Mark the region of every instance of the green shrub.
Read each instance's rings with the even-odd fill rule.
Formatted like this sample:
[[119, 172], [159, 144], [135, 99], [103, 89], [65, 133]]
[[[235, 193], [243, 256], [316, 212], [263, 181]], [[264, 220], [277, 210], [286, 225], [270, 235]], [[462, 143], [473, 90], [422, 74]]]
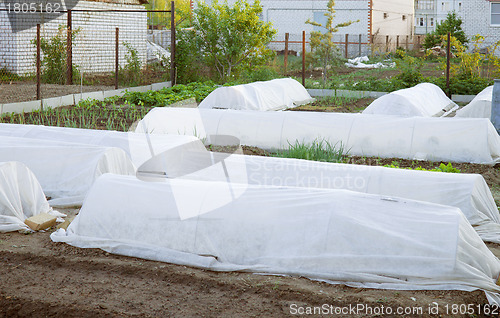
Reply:
[[[59, 25], [56, 35], [48, 39], [44, 38], [40, 38], [40, 46], [42, 55], [41, 60], [41, 78], [43, 82], [54, 84], [64, 84], [66, 80], [67, 68], [67, 30], [64, 25]], [[73, 77], [74, 80], [79, 80], [80, 76], [78, 66], [73, 63], [72, 67]], [[73, 42], [80, 30], [80, 29], [72, 30]], [[36, 47], [36, 38], [30, 42]]]
[[279, 73], [274, 69], [270, 67], [262, 66], [254, 69], [245, 71], [243, 75], [243, 81], [247, 82], [266, 81], [281, 77]]
[[131, 85], [136, 86], [141, 84], [142, 77], [141, 73], [142, 67], [141, 59], [140, 61], [138, 50], [131, 45], [131, 44], [127, 42], [123, 42], [123, 45], [127, 50], [125, 57], [126, 60], [126, 64], [120, 73], [121, 73], [120, 78], [122, 82]]

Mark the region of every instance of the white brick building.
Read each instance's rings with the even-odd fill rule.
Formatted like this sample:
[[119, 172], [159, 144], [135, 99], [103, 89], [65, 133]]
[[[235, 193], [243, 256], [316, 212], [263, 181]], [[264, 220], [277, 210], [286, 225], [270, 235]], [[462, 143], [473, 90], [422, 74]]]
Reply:
[[[463, 2], [463, 9], [460, 15], [463, 21], [462, 27], [467, 36], [470, 37], [474, 35], [479, 34], [485, 37], [484, 46], [492, 46], [495, 42], [500, 41], [500, 0], [468, 0]], [[496, 52], [497, 56], [500, 52]]]
[[[378, 35], [381, 40], [380, 35], [388, 35], [394, 36], [399, 34], [402, 38], [407, 35], [411, 37], [413, 30], [413, 0], [336, 0], [334, 9], [336, 10], [334, 24], [350, 21], [360, 21], [340, 30], [334, 37], [334, 41], [342, 44], [345, 40], [345, 34], [349, 34], [350, 50], [354, 55], [358, 55], [358, 45], [359, 35], [361, 35], [363, 46], [363, 51], [365, 55], [370, 48], [369, 44], [373, 35]], [[271, 49], [282, 50], [284, 46], [283, 42], [286, 33], [290, 33], [290, 41], [302, 41], [302, 31], [306, 31], [307, 41], [312, 30], [320, 30], [320, 28], [304, 23], [309, 19], [323, 24], [327, 20], [324, 15], [327, 10], [328, 0], [260, 0], [263, 7], [261, 19], [267, 22], [271, 22], [278, 31], [275, 37], [275, 42], [271, 43]], [[289, 49], [300, 51], [302, 44], [295, 43], [289, 45]], [[208, 4], [212, 0], [203, 0]], [[230, 4], [235, 0], [228, 0]]]
[[[115, 51], [115, 31], [118, 26], [120, 30], [120, 51], [119, 62], [121, 66], [126, 64], [125, 58], [126, 50], [123, 46], [123, 42], [129, 42], [138, 52], [141, 60], [144, 64], [146, 60], [147, 12], [84, 12], [79, 10], [145, 10], [142, 4], [143, 0], [62, 0], [62, 12], [68, 8], [72, 8], [72, 30], [79, 30], [73, 42], [73, 63], [83, 72], [90, 72], [94, 73], [114, 71]], [[46, 13], [21, 14], [8, 17], [7, 12], [0, 10], [0, 69], [4, 68], [18, 75], [26, 75], [35, 73], [35, 59], [36, 49], [33, 42], [36, 37], [36, 23], [41, 24], [41, 36], [48, 39], [55, 35], [60, 25], [66, 26], [67, 20], [67, 13], [59, 14], [55, 19], [48, 19]], [[20, 25], [29, 25], [29, 28], [19, 28]], [[2, 1], [0, 9], [6, 8]]]

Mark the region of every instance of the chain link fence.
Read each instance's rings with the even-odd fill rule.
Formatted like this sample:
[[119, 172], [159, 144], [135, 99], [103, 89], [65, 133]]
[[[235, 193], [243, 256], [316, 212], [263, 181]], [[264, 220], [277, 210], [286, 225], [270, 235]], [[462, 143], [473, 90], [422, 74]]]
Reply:
[[[166, 33], [166, 28], [171, 25], [171, 11], [149, 11], [140, 6], [133, 9], [100, 9], [97, 1], [95, 9], [61, 10], [51, 13], [45, 7], [41, 8], [35, 7], [33, 12], [25, 12], [22, 6], [15, 12], [5, 6], [0, 6], [0, 104], [5, 103], [31, 100], [77, 93], [143, 85], [170, 80], [170, 46], [171, 40], [154, 34]], [[37, 68], [37, 52], [39, 52], [39, 68]]]

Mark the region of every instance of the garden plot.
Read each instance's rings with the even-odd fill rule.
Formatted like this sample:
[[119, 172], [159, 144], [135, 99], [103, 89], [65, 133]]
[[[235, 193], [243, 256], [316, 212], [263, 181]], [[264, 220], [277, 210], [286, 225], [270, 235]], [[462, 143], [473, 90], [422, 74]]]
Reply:
[[293, 79], [288, 78], [276, 79], [269, 81], [238, 85], [218, 88], [211, 93], [202, 101], [198, 107], [202, 109], [227, 109], [244, 110], [267, 111], [272, 111], [295, 107], [313, 102], [315, 99], [311, 97], [307, 91], [300, 83]]
[[47, 201], [40, 185], [34, 174], [24, 165], [18, 162], [0, 162], [0, 233], [21, 230], [29, 230], [29, 228], [24, 222], [25, 219], [41, 213], [49, 213], [58, 216], [64, 216], [52, 210]]
[[462, 108], [456, 112], [455, 117], [476, 118], [486, 118], [490, 119], [492, 111], [492, 98], [493, 86], [489, 86], [482, 91], [467, 105]]
[[52, 199], [48, 202], [53, 206], [64, 206], [81, 205], [85, 196], [96, 178], [105, 173], [124, 174], [134, 174], [135, 170], [133, 165], [126, 153], [119, 148], [101, 147], [72, 143], [45, 140], [3, 136], [0, 140], [0, 161], [19, 161], [26, 165], [34, 174], [40, 183], [45, 194]]
[[58, 127], [34, 125], [8, 124], [0, 124], [0, 136], [9, 136], [20, 137], [34, 140], [38, 139], [51, 141], [79, 143], [86, 145], [105, 147], [114, 147], [119, 148], [126, 152], [130, 157], [135, 166], [138, 167], [154, 155], [183, 144], [198, 140], [196, 137], [189, 136], [169, 135], [152, 135], [138, 134], [131, 132], [123, 132], [99, 130]]
[[161, 182], [143, 182], [134, 177], [107, 174], [98, 179], [89, 193], [79, 214], [66, 231], [60, 230], [51, 235], [52, 240], [86, 248], [99, 248], [113, 253], [220, 271], [237, 271], [297, 275], [360, 287], [398, 289], [467, 290], [483, 289], [491, 303], [498, 303], [500, 288], [495, 282], [500, 273], [500, 262], [487, 248], [459, 210], [453, 207], [341, 190], [259, 186], [173, 179], [165, 179]]
[[192, 180], [229, 182], [256, 185], [335, 189], [344, 189], [359, 192], [397, 197], [452, 206], [460, 209], [484, 241], [500, 243], [500, 215], [489, 188], [482, 176], [478, 174], [458, 174], [388, 168], [384, 167], [330, 163], [291, 159], [210, 152], [198, 141], [160, 154], [137, 169], [139, 177], [157, 174], [159, 173], [170, 178], [179, 178]]
[[265, 112], [171, 108], [155, 108], [146, 115], [137, 127], [136, 132], [148, 132], [154, 134], [166, 134], [193, 135], [205, 140], [205, 144], [222, 145], [223, 139], [217, 140], [217, 135], [229, 135], [238, 138], [241, 145], [253, 146], [268, 150], [284, 149], [297, 142], [307, 144], [320, 140], [328, 141], [333, 145], [340, 145], [352, 155], [436, 161], [463, 162], [489, 164], [500, 163], [500, 137], [488, 119], [478, 119], [432, 118], [418, 117], [404, 118], [393, 116], [304, 112]]
[[378, 98], [369, 105], [362, 113], [365, 114], [391, 115], [403, 117], [411, 117], [415, 116], [428, 117], [441, 117], [447, 115], [459, 107], [450, 99], [444, 93], [439, 87], [431, 83], [422, 83], [413, 87], [405, 89], [398, 90]]

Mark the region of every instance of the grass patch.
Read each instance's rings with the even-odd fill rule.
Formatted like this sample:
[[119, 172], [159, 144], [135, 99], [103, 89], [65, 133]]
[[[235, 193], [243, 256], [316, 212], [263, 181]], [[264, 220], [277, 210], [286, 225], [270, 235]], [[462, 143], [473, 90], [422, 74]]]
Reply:
[[333, 144], [328, 141], [323, 139], [324, 140], [316, 140], [309, 144], [301, 143], [297, 141], [293, 144], [289, 144], [288, 149], [283, 149], [271, 155], [275, 157], [303, 159], [315, 161], [339, 163], [344, 162], [348, 152], [344, 147], [342, 143]]

